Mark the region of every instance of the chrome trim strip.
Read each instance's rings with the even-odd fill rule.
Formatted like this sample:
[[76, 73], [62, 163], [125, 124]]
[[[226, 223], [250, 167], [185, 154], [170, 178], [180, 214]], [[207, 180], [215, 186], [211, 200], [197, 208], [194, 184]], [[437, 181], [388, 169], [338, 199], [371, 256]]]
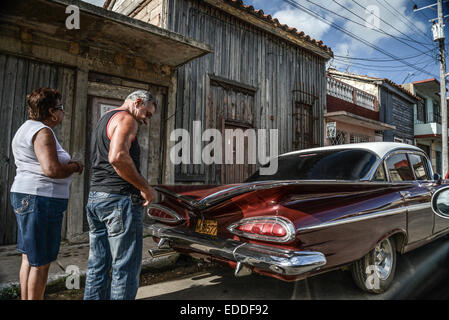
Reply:
[[370, 219], [403, 213], [407, 213], [407, 207], [399, 207], [401, 208], [390, 209], [378, 212], [370, 213], [365, 213], [363, 212], [359, 213], [355, 216], [344, 218], [307, 227], [299, 228], [295, 231], [300, 232], [314, 230], [344, 224], [362, 221]]
[[177, 248], [191, 250], [204, 254], [222, 258], [228, 260], [238, 262], [264, 270], [283, 275], [298, 275], [318, 269], [327, 263], [325, 256], [320, 252], [287, 250], [270, 246], [254, 244], [237, 241], [232, 239], [214, 238], [196, 233], [192, 230], [184, 227], [172, 227], [157, 223], [148, 226], [148, 229], [153, 236], [160, 238], [165, 238], [169, 240], [172, 247]]
[[431, 205], [430, 202], [426, 202], [428, 203], [423, 203], [411, 205], [407, 206], [407, 211], [414, 211], [430, 209]]

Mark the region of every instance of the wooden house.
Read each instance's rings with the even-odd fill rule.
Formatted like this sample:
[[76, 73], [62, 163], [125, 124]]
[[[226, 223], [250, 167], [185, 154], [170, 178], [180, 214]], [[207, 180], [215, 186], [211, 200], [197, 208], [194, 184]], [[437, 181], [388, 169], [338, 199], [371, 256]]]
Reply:
[[[323, 114], [326, 103], [326, 63], [333, 55], [330, 48], [300, 31], [282, 24], [271, 16], [244, 4], [241, 0], [106, 0], [106, 8], [183, 35], [209, 45], [214, 52], [195, 60], [179, 68], [177, 72], [177, 88], [175, 118], [175, 127], [192, 132], [195, 121], [201, 121], [203, 131], [210, 128], [216, 129], [223, 133], [227, 129], [277, 129], [279, 136], [279, 153], [323, 145]], [[241, 182], [253, 172], [256, 166], [249, 164], [195, 164], [178, 164], [174, 170], [176, 183], [196, 183], [221, 184]], [[233, 142], [225, 139], [224, 144]]]

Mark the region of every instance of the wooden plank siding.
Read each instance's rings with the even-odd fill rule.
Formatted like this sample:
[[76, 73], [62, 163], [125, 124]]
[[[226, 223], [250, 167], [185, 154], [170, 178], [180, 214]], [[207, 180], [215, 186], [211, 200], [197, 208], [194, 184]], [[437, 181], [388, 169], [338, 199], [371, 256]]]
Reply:
[[414, 137], [414, 125], [413, 104], [400, 97], [393, 95], [392, 104], [393, 102], [393, 125], [397, 126], [394, 132], [395, 136], [405, 140], [406, 139], [413, 141]]
[[402, 139], [405, 144], [407, 139], [413, 142], [414, 138], [414, 117], [413, 112], [414, 108], [413, 103], [390, 91], [381, 86], [380, 91], [381, 102], [380, 109], [380, 121], [396, 126], [396, 130], [390, 130], [384, 131], [384, 135], [383, 140], [394, 142], [394, 137]]
[[[0, 152], [0, 224], [0, 244], [12, 244], [16, 242], [17, 230], [16, 218], [10, 203], [10, 189], [16, 173], [16, 169], [11, 148], [11, 141], [19, 127], [28, 119], [26, 105], [26, 95], [36, 88], [43, 87], [49, 87], [59, 89], [63, 96], [63, 102], [65, 109], [65, 116], [63, 124], [54, 131], [63, 147], [68, 151], [71, 123], [71, 112], [73, 101], [73, 93], [70, 89], [74, 81], [74, 70], [65, 67], [43, 63], [32, 60], [10, 55], [0, 54], [0, 104], [2, 108], [0, 115], [0, 127], [2, 131], [0, 138], [1, 147]], [[62, 235], [65, 236], [66, 230], [63, 226]]]
[[[293, 113], [296, 103], [311, 104], [313, 109], [313, 146], [322, 146], [322, 122], [326, 99], [325, 59], [236, 17], [202, 2], [191, 0], [167, 0], [166, 11], [166, 28], [170, 30], [210, 45], [214, 52], [189, 63], [178, 69], [176, 116], [175, 123], [176, 128], [183, 128], [193, 133], [193, 121], [202, 121], [202, 132], [208, 128], [221, 129], [222, 117], [232, 117], [236, 113], [242, 114], [243, 110], [234, 110], [230, 106], [245, 108], [248, 102], [242, 93], [243, 88], [254, 87], [253, 102], [254, 107], [250, 110], [252, 127], [256, 129], [279, 129], [279, 154], [294, 150], [294, 133]], [[220, 165], [208, 169], [204, 164], [176, 165], [175, 178], [177, 182], [189, 182], [221, 183]], [[225, 79], [234, 83], [235, 90], [216, 90], [210, 82], [215, 77]], [[226, 115], [220, 108], [228, 108]], [[202, 148], [209, 142], [202, 142]], [[250, 116], [246, 114], [243, 118]]]

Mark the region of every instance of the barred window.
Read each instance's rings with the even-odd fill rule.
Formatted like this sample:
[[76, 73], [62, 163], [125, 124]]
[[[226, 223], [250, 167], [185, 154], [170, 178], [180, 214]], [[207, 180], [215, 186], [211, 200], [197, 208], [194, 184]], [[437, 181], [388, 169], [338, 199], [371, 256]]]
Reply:
[[331, 145], [338, 145], [345, 144], [346, 142], [345, 136], [345, 132], [337, 130], [336, 131], [336, 137], [334, 138], [329, 138], [330, 144]]
[[370, 142], [373, 140], [370, 137], [366, 135], [350, 134], [350, 143], [359, 143], [366, 142]]

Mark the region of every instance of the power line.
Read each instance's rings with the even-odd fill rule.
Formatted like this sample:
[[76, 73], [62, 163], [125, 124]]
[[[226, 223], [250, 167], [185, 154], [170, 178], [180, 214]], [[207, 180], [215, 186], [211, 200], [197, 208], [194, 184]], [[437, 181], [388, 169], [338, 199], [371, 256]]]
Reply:
[[[364, 24], [362, 24], [351, 19], [341, 15], [310, 0], [305, 0], [308, 2], [317, 6], [322, 9], [340, 17], [344, 19], [352, 22], [363, 27], [368, 28], [368, 27]], [[390, 34], [382, 30], [379, 30], [376, 28], [373, 29], [369, 28], [370, 29], [379, 33], [387, 35], [402, 43], [419, 52], [424, 53], [423, 51], [416, 48], [403, 41], [402, 39], [396, 36]], [[346, 7], [342, 5], [335, 0], [331, 0], [346, 10], [350, 12], [359, 18], [365, 21], [365, 19], [361, 17]], [[424, 48], [428, 49], [430, 48], [426, 47]], [[431, 56], [426, 53], [429, 57]]]
[[[432, 20], [423, 12], [423, 10], [418, 11], [426, 18], [426, 21]], [[413, 4], [413, 5], [417, 7], [417, 5], [414, 1]]]
[[[392, 25], [391, 24], [380, 17], [376, 15], [372, 12], [370, 13], [391, 27], [395, 30], [399, 32], [400, 34], [404, 35], [412, 41], [415, 41], [411, 37], [406, 34], [405, 34], [401, 31]], [[365, 10], [367, 10], [367, 8], [363, 6], [355, 0], [351, 0], [360, 7]], [[433, 43], [432, 46], [433, 48]], [[334, 1], [336, 0], [332, 0]]]
[[[410, 71], [413, 69], [402, 66], [379, 66], [367, 65], [345, 60], [334, 59], [335, 62], [342, 65], [349, 64], [352, 66], [358, 67], [359, 69], [363, 69], [377, 71], [398, 72]], [[425, 68], [429, 66], [433, 61], [428, 62], [427, 60], [425, 67], [424, 65], [422, 68]]]
[[[414, 73], [408, 74], [406, 78], [402, 81], [402, 85], [404, 83], [406, 79], [410, 76], [414, 76], [416, 73], [415, 71]], [[425, 68], [432, 62], [429, 63], [425, 66], [423, 67]]]
[[[371, 61], [376, 62], [388, 62], [402, 60], [406, 60], [411, 59], [424, 55], [424, 53], [421, 53], [416, 55], [402, 58], [394, 59], [385, 59], [367, 58], [355, 57], [351, 57], [352, 60]], [[334, 57], [343, 58], [347, 57], [334, 54]], [[427, 51], [430, 52], [434, 50], [432, 50]]]
[[[424, 52], [414, 47], [403, 41], [403, 39], [407, 41], [410, 41], [410, 40], [398, 37], [388, 33], [382, 30], [380, 31], [376, 28], [374, 28], [370, 30], [373, 30], [389, 36], [402, 43], [406, 45], [419, 52], [424, 53]], [[343, 8], [362, 20], [366, 20], [365, 19], [351, 10], [345, 6], [339, 3], [335, 0], [331, 0]], [[421, 44], [426, 50], [430, 49], [420, 42], [418, 42], [412, 39], [411, 41]], [[360, 5], [360, 6], [366, 10], [364, 7]], [[426, 53], [429, 57], [430, 55]], [[353, 20], [348, 19], [351, 21]], [[383, 20], [382, 20], [382, 21], [386, 22]]]
[[418, 68], [407, 62], [399, 59], [399, 58], [392, 54], [377, 46], [345, 29], [336, 24], [329, 21], [321, 16], [315, 12], [292, 0], [282, 0], [285, 2], [296, 8], [304, 11], [310, 15], [316, 18], [334, 28], [346, 34], [352, 38], [370, 47], [395, 60], [407, 65], [412, 68], [430, 76], [434, 77], [436, 76], [420, 68]]
[[[404, 15], [395, 8], [388, 3], [387, 1], [383, 0], [383, 2], [388, 6], [386, 6], [381, 3], [380, 4], [380, 0], [376, 0], [380, 5], [386, 9], [392, 14], [399, 17], [403, 17], [408, 23], [409, 26], [411, 26], [420, 33], [424, 35], [424, 37], [426, 40], [430, 40], [430, 37], [424, 32], [415, 26], [415, 24], [411, 21]], [[397, 15], [392, 12], [388, 7], [392, 8], [391, 9], [397, 13]], [[402, 22], [405, 24], [403, 19], [401, 18]]]
[[[334, 60], [339, 61], [346, 63], [350, 63], [349, 62], [352, 64], [363, 66], [375, 68], [395, 68], [393, 69], [400, 68], [404, 68], [404, 66], [400, 65], [377, 65], [367, 64], [359, 62], [353, 62], [349, 60], [353, 60], [350, 58], [346, 59], [340, 58], [334, 58]], [[415, 65], [429, 64], [436, 61], [430, 60], [431, 61], [427, 60], [428, 61], [418, 62], [420, 63], [415, 63]]]

